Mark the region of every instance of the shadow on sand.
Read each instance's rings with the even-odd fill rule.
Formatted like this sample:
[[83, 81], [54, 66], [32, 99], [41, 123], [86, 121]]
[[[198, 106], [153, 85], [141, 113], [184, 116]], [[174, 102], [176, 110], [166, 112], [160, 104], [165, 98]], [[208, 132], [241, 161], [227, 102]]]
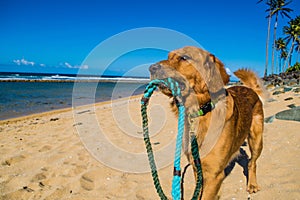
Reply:
[[225, 171], [225, 175], [228, 176], [234, 168], [236, 164], [240, 165], [243, 169], [243, 173], [246, 178], [246, 179], [248, 183], [248, 169], [249, 157], [246, 152], [243, 148], [240, 148], [240, 155], [230, 162], [228, 166], [226, 167], [224, 171]]

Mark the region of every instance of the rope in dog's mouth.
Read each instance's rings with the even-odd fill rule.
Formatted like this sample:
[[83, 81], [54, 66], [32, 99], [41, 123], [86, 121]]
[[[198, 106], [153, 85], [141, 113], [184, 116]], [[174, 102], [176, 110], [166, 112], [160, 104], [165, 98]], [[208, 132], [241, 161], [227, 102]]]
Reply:
[[[182, 139], [184, 131], [185, 115], [185, 109], [182, 98], [181, 91], [180, 87], [178, 82], [171, 78], [166, 79], [156, 79], [151, 81], [148, 85], [141, 100], [141, 112], [143, 120], [143, 130], [144, 140], [146, 147], [154, 185], [158, 194], [162, 200], [167, 200], [167, 197], [164, 193], [160, 183], [154, 157], [149, 135], [148, 123], [147, 110], [147, 106], [149, 102], [151, 96], [157, 87], [166, 87], [171, 91], [176, 103], [178, 110], [178, 133], [176, 142], [176, 146], [174, 162], [174, 166], [172, 186], [172, 199], [177, 200], [183, 199], [183, 188], [181, 191], [181, 173], [180, 162], [182, 143]], [[202, 186], [202, 171], [197, 140], [193, 130], [190, 130], [191, 136], [191, 149], [195, 167], [196, 167], [197, 171], [196, 170], [197, 176], [196, 185], [192, 199], [198, 199], [199, 197]]]

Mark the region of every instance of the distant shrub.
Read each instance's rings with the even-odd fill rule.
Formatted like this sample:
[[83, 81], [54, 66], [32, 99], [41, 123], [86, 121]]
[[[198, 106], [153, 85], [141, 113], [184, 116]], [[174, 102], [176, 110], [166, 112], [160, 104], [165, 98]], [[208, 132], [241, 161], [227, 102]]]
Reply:
[[300, 71], [300, 63], [298, 62], [296, 62], [296, 64], [290, 67], [286, 70], [286, 72], [299, 71]]

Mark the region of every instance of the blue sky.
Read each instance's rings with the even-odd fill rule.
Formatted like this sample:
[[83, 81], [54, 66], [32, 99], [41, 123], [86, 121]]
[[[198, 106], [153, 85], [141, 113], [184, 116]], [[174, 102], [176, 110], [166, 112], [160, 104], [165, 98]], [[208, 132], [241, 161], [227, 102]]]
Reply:
[[[148, 76], [147, 68], [149, 64], [166, 58], [167, 51], [158, 49], [139, 49], [120, 56], [107, 66], [101, 66], [101, 62], [94, 66], [88, 64], [88, 57], [95, 48], [116, 35], [132, 29], [147, 27], [157, 27], [175, 31], [183, 34], [194, 40], [207, 50], [213, 53], [225, 63], [226, 67], [233, 71], [240, 67], [248, 67], [262, 74], [265, 60], [265, 42], [267, 31], [266, 6], [262, 4], [256, 4], [256, 0], [239, 1], [235, 0], [195, 1], [163, 1], [159, 0], [145, 1], [105, 1], [87, 0], [83, 1], [71, 0], [52, 1], [48, 0], [2, 0], [0, 4], [0, 71], [36, 72], [47, 73], [83, 73], [119, 75], [134, 74], [138, 76]], [[300, 0], [294, 0], [289, 6], [294, 9], [292, 17], [300, 14]], [[280, 17], [278, 34], [281, 34], [282, 26], [287, 22]], [[130, 41], [124, 41], [123, 45], [129, 45], [135, 42], [132, 38]], [[107, 46], [107, 52], [114, 52], [116, 48]], [[101, 60], [106, 60], [105, 55], [96, 55]], [[185, 45], [184, 41], [178, 44]], [[174, 43], [179, 42], [174, 39]]]

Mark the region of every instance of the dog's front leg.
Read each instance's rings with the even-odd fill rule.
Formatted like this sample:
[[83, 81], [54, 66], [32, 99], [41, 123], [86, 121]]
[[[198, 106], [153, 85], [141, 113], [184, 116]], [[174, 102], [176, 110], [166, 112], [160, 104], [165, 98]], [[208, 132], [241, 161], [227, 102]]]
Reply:
[[[199, 198], [199, 199], [204, 200], [215, 200], [219, 199], [219, 196], [218, 196], [221, 185], [225, 177], [225, 175], [224, 171], [223, 171], [219, 173], [212, 173], [213, 169], [209, 167], [206, 166], [205, 162], [201, 161], [202, 168], [203, 178], [202, 192], [200, 197]], [[193, 158], [191, 154], [191, 152], [188, 156], [190, 163], [193, 167], [193, 169], [195, 181], [197, 180], [197, 171], [194, 161], [193, 163]], [[206, 169], [210, 169], [211, 170], [206, 170]]]
[[203, 172], [203, 188], [201, 200], [215, 200], [219, 199], [218, 193], [220, 189], [222, 181], [224, 180], [225, 176], [224, 172], [221, 173], [216, 175], [213, 175], [209, 173]]

